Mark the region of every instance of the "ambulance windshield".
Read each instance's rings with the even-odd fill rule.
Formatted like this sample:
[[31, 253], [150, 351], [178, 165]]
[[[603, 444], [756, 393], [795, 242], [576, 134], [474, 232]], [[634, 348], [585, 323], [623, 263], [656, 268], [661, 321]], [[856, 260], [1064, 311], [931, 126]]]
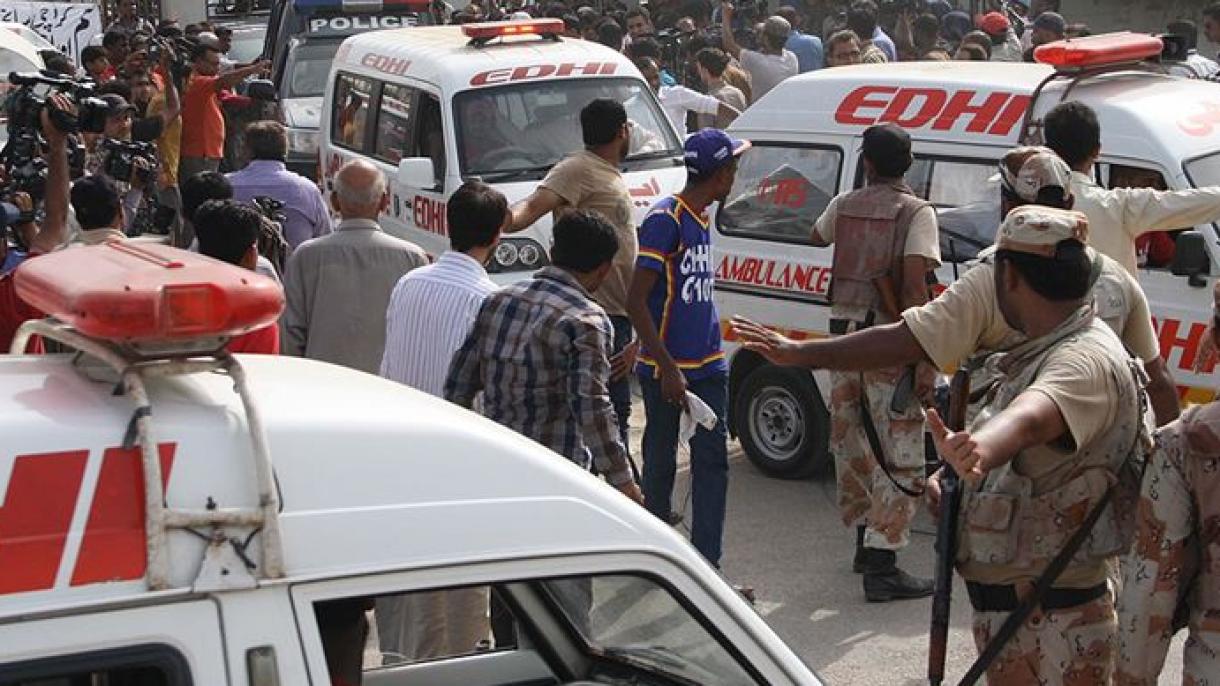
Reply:
[[326, 40], [311, 40], [303, 43], [289, 53], [282, 81], [288, 86], [286, 96], [291, 98], [314, 97], [321, 97], [324, 92], [331, 66], [342, 39], [330, 39]]
[[1214, 151], [1185, 163], [1185, 170], [1192, 184], [1197, 188], [1220, 185], [1220, 151]]
[[461, 172], [464, 176], [478, 175], [486, 182], [540, 180], [551, 167], [569, 153], [583, 148], [580, 119], [580, 110], [594, 98], [609, 98], [624, 104], [631, 127], [630, 151], [625, 164], [627, 171], [681, 155], [680, 143], [642, 81], [636, 79], [599, 78], [595, 79], [563, 79], [466, 91], [455, 96], [454, 107]]

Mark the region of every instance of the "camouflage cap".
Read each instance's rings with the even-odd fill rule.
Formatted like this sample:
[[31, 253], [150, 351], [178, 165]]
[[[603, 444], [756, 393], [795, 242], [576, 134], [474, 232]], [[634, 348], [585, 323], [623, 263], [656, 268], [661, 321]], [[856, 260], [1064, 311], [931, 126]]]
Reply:
[[1065, 162], [1049, 148], [1040, 146], [1024, 146], [1008, 151], [1000, 161], [1001, 182], [1008, 191], [1027, 202], [1037, 202], [1039, 190], [1047, 187], [1058, 187], [1063, 189], [1065, 198], [1070, 196], [1071, 170]]
[[1074, 240], [1087, 244], [1088, 232], [1088, 221], [1084, 213], [1035, 205], [1026, 205], [1013, 210], [1008, 214], [997, 233], [996, 249], [1029, 253], [1046, 257], [1055, 257], [1056, 246], [1064, 240]]

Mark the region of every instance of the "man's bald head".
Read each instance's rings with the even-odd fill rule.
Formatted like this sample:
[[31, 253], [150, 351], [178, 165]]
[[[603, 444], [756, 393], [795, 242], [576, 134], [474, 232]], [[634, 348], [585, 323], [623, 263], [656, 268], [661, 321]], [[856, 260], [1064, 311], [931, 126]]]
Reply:
[[356, 159], [345, 164], [336, 174], [334, 184], [333, 203], [343, 218], [366, 218], [375, 219], [387, 204], [386, 179], [378, 168], [366, 160]]

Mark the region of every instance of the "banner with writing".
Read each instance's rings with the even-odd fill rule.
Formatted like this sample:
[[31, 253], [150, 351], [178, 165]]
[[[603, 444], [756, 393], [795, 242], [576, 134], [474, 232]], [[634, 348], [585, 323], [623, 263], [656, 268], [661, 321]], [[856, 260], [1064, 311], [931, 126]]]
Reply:
[[55, 2], [42, 2], [18, 0], [4, 0], [0, 5], [0, 22], [15, 22], [28, 26], [73, 59], [76, 64], [80, 65], [80, 51], [89, 44], [90, 39], [103, 31], [101, 13], [98, 6], [93, 3]]

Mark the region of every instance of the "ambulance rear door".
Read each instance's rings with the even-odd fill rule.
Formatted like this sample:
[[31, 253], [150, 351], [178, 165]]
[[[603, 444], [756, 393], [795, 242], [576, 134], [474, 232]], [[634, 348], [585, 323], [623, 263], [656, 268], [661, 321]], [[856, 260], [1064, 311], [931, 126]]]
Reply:
[[150, 684], [161, 686], [219, 685], [229, 683], [218, 608], [212, 600], [175, 601], [171, 599], [160, 604], [48, 616], [44, 619], [0, 620], [0, 683], [15, 686], [69, 683]]

